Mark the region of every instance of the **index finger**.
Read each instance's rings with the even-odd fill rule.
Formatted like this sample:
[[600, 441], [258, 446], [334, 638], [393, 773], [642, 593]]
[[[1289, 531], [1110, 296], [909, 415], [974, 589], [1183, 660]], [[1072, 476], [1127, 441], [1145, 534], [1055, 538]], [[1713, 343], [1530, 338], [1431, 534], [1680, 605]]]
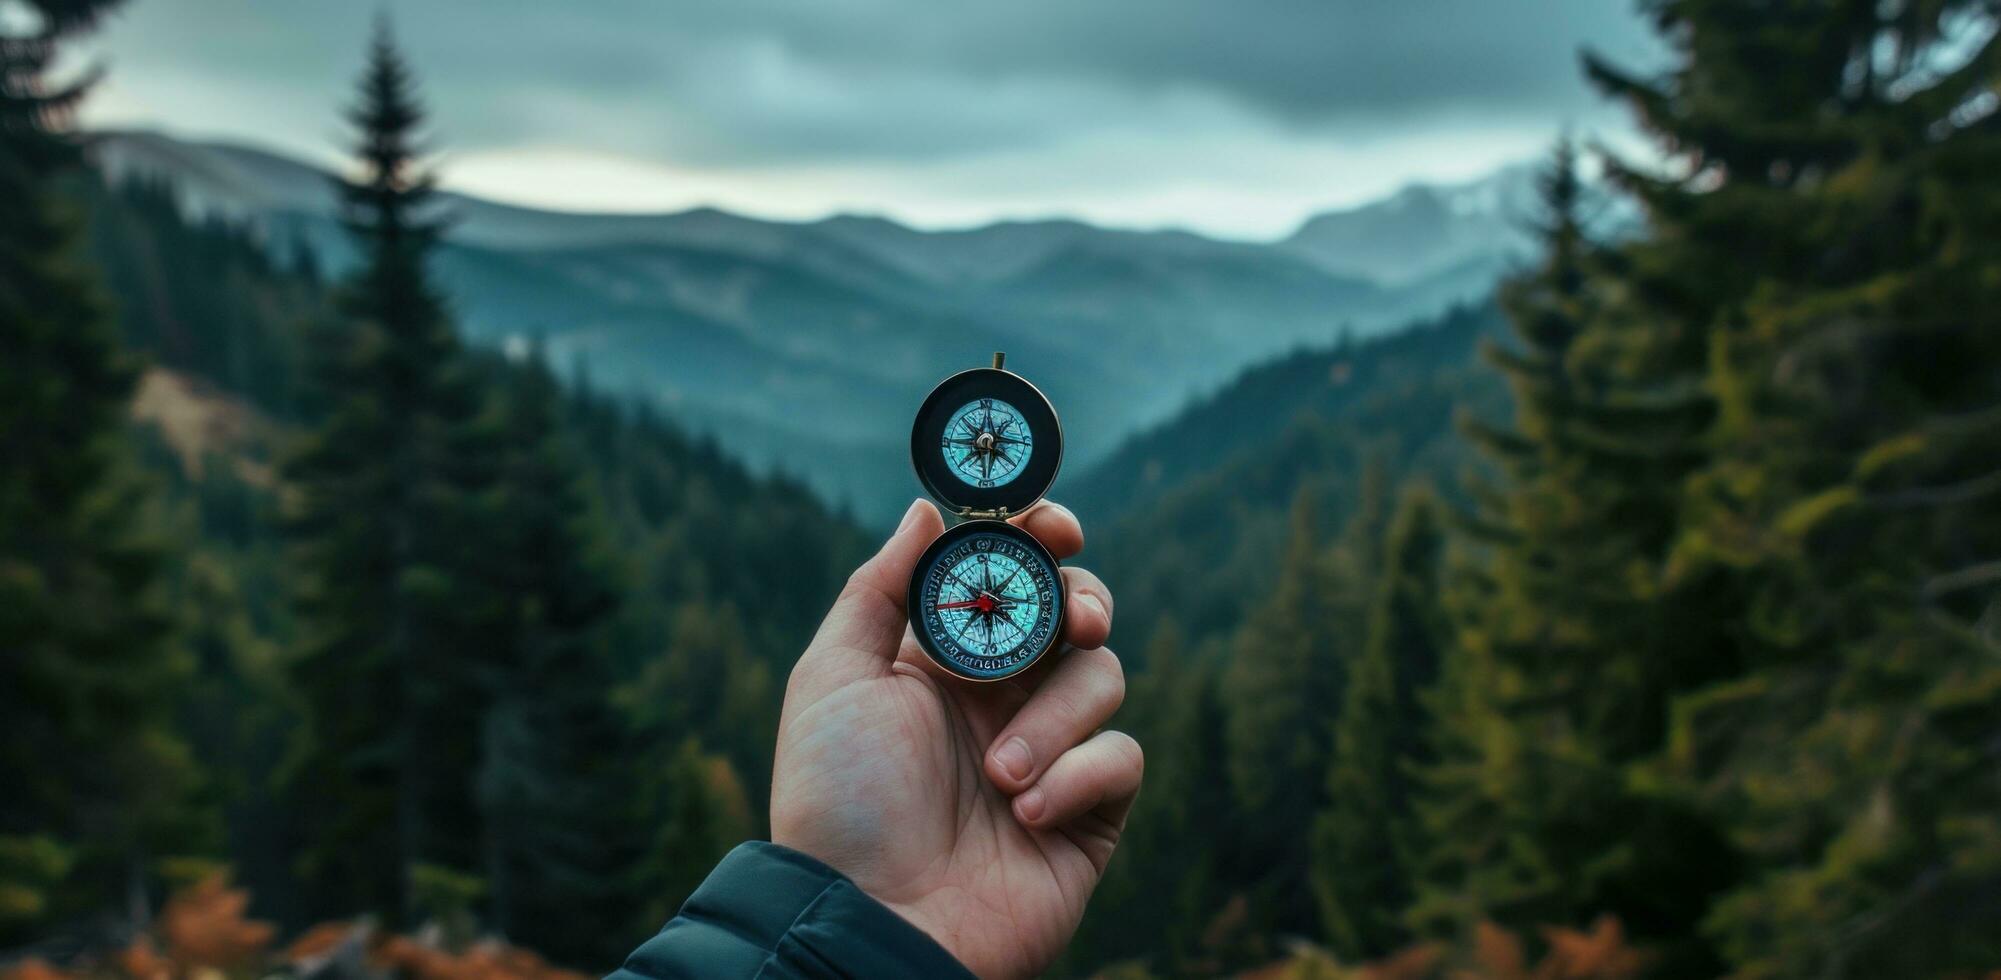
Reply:
[[1045, 499], [1021, 514], [1008, 518], [1008, 522], [1027, 531], [1047, 548], [1056, 559], [1060, 560], [1074, 556], [1084, 547], [1084, 537], [1080, 522], [1074, 513], [1062, 505]]

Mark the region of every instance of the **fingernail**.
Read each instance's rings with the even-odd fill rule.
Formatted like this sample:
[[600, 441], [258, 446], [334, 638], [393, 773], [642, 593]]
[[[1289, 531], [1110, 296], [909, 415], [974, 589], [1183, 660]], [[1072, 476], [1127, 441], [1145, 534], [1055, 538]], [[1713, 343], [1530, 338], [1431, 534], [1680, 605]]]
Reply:
[[900, 535], [910, 528], [918, 518], [926, 502], [921, 498], [914, 500], [907, 509], [896, 530], [895, 534]]
[[1076, 597], [1078, 604], [1086, 610], [1095, 612], [1102, 617], [1107, 615], [1104, 606], [1098, 598], [1088, 593], [1079, 593]]
[[1028, 745], [1022, 737], [1017, 736], [1009, 739], [995, 750], [994, 757], [1004, 771], [1015, 780], [1027, 779], [1032, 770], [1032, 755]]
[[1019, 818], [1026, 822], [1033, 822], [1041, 816], [1045, 808], [1046, 802], [1044, 792], [1038, 787], [1033, 787], [1015, 799], [1014, 807]]

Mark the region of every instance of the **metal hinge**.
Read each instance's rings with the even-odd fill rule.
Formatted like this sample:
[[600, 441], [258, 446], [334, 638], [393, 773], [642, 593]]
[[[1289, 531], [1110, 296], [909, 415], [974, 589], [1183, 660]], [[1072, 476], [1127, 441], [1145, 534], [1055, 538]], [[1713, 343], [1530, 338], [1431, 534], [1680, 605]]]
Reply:
[[1005, 507], [989, 510], [976, 510], [969, 507], [962, 507], [957, 510], [956, 514], [961, 519], [972, 519], [1005, 520], [1010, 516], [1010, 511]]

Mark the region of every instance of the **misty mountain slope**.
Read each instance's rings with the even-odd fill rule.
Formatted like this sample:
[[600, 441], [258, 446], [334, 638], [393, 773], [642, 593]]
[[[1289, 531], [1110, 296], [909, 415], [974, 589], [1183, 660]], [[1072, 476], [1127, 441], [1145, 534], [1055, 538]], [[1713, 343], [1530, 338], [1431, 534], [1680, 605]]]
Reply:
[[1387, 198], [1350, 209], [1327, 212], [1307, 219], [1281, 247], [1336, 273], [1362, 276], [1390, 284], [1417, 280], [1476, 258], [1526, 254], [1533, 245], [1524, 221], [1536, 213], [1535, 166], [1519, 163], [1472, 182], [1454, 185], [1412, 185]]
[[[453, 217], [436, 268], [463, 329], [474, 342], [499, 345], [541, 332], [558, 358], [577, 361], [608, 389], [659, 403], [699, 429], [716, 434], [757, 464], [790, 471], [832, 498], [852, 502], [863, 520], [891, 521], [913, 486], [902, 451], [911, 412], [937, 380], [1008, 350], [1012, 365], [1047, 391], [1065, 421], [1069, 468], [1090, 467], [1127, 435], [1173, 414], [1192, 394], [1225, 385], [1242, 368], [1299, 346], [1326, 346], [1345, 332], [1367, 337], [1486, 293], [1509, 253], [1480, 251], [1480, 242], [1499, 239], [1470, 184], [1444, 205], [1455, 230], [1442, 235], [1406, 204], [1369, 213], [1366, 238], [1394, 244], [1395, 261], [1360, 271], [1337, 269], [1328, 235], [1275, 243], [1221, 241], [1188, 232], [1105, 229], [1074, 220], [1014, 221], [958, 230], [924, 231], [881, 218], [841, 216], [805, 223], [770, 221], [706, 208], [663, 214], [581, 214], [545, 211], [441, 192], [438, 210]], [[253, 226], [279, 254], [305, 241], [336, 274], [348, 257], [331, 177], [319, 168], [258, 149], [138, 132], [106, 132], [92, 137], [93, 156], [113, 181], [142, 175], [170, 182], [189, 211], [222, 215]]]
[[1092, 535], [1083, 561], [1104, 576], [1120, 598], [1121, 622], [1148, 625], [1114, 637], [1123, 657], [1141, 653], [1161, 615], [1170, 617], [1198, 641], [1229, 629], [1275, 585], [1273, 574], [1286, 544], [1289, 504], [1310, 487], [1329, 532], [1347, 519], [1359, 497], [1366, 468], [1375, 459], [1393, 486], [1418, 477], [1448, 490], [1475, 458], [1457, 435], [1455, 420], [1462, 411], [1497, 419], [1507, 411], [1505, 384], [1475, 356], [1481, 340], [1498, 335], [1503, 321], [1491, 305], [1465, 309], [1386, 337], [1292, 354], [1251, 369], [1230, 385], [1125, 443], [1058, 495], [1077, 509]]
[[1133, 316], [1144, 322], [1178, 322], [1186, 328], [1225, 334], [1240, 343], [1269, 338], [1290, 341], [1299, 333], [1319, 330], [1331, 339], [1339, 311], [1370, 312], [1385, 297], [1380, 287], [1360, 279], [1333, 276], [1306, 263], [1271, 254], [1268, 249], [1130, 249], [1096, 242], [1072, 244], [988, 289], [987, 296], [1026, 312], [1110, 321]]
[[1067, 496], [1086, 515], [1104, 523], [1145, 510], [1201, 474], [1217, 471], [1233, 457], [1265, 454], [1299, 417], [1339, 420], [1385, 394], [1401, 394], [1413, 381], [1460, 369], [1471, 362], [1479, 339], [1497, 334], [1502, 321], [1490, 304], [1455, 309], [1442, 317], [1376, 338], [1298, 351], [1245, 370], [1225, 386], [1192, 403], [1172, 417], [1133, 436], [1065, 488]]
[[[550, 211], [516, 206], [442, 190], [436, 196], [438, 213], [451, 219], [447, 234], [452, 242], [502, 249], [537, 250], [632, 244], [660, 244], [702, 248], [795, 265], [893, 294], [914, 295], [922, 288], [888, 263], [807, 226], [760, 220], [705, 207], [661, 214], [614, 214]], [[269, 151], [229, 143], [186, 141], [145, 131], [107, 131], [91, 137], [91, 152], [101, 171], [115, 181], [139, 175], [168, 177], [178, 186], [192, 210], [252, 219], [275, 212], [330, 219], [338, 215], [339, 197], [328, 172]]]
[[825, 235], [876, 256], [912, 276], [941, 286], [988, 283], [1017, 274], [1057, 251], [1096, 236], [1117, 234], [1075, 220], [1003, 221], [973, 228], [929, 231], [916, 229], [879, 216], [835, 215], [809, 226]]

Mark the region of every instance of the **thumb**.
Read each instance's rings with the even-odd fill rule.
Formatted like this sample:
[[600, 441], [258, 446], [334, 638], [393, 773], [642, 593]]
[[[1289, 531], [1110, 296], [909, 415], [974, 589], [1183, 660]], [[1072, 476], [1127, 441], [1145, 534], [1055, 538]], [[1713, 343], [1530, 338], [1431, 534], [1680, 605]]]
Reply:
[[866, 674], [879, 673], [894, 662], [907, 622], [906, 598], [909, 580], [923, 551], [944, 530], [941, 515], [929, 501], [918, 499], [907, 509], [896, 530], [875, 555], [854, 571], [804, 654], [795, 673], [810, 673], [833, 686]]

